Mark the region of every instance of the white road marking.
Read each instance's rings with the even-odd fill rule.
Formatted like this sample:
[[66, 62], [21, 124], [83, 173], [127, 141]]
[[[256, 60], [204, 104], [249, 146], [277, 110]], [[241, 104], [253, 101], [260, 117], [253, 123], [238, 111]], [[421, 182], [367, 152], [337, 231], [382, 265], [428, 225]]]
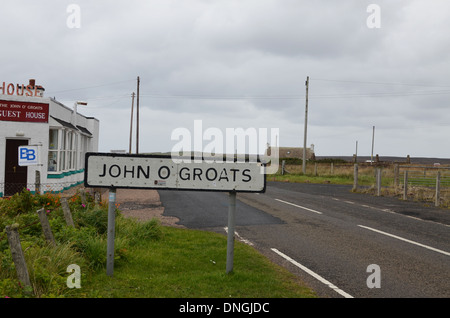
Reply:
[[361, 204], [350, 201], [342, 200], [335, 198], [331, 198], [336, 201], [341, 201], [350, 204], [357, 205], [362, 207], [369, 208], [375, 210], [393, 214], [412, 219], [420, 221], [429, 222], [436, 224], [442, 225], [448, 227], [450, 227], [450, 225], [434, 221], [422, 219], [421, 218], [408, 215], [396, 212], [388, 208], [380, 208], [364, 204]]
[[307, 273], [332, 289], [342, 296], [346, 298], [352, 298], [354, 297], [345, 292], [330, 282], [314, 272], [283, 253], [278, 250], [274, 248], [271, 248], [271, 250], [290, 262], [291, 263]]
[[[250, 241], [246, 239], [245, 239], [239, 235], [239, 233], [235, 231], [235, 234], [238, 239], [244, 243], [250, 246], [251, 246], [255, 245]], [[225, 232], [228, 233], [228, 227], [224, 227]]]
[[381, 231], [376, 229], [361, 225], [358, 225], [358, 226], [375, 232], [391, 237], [410, 243], [436, 252], [441, 253], [445, 255], [450, 256], [450, 253], [445, 251], [428, 246], [417, 242], [400, 237], [392, 234]]
[[277, 201], [290, 205], [312, 212], [319, 214], [321, 214], [323, 213], [312, 209], [311, 209], [298, 205], [285, 201], [278, 199], [274, 199]]

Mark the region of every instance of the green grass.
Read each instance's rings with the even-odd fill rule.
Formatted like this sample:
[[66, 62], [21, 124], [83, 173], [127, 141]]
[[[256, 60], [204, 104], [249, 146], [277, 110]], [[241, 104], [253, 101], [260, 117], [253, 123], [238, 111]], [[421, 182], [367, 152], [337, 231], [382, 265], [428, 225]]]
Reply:
[[171, 298], [185, 298], [189, 297], [200, 298], [241, 298], [268, 298], [294, 298], [316, 297], [313, 291], [306, 287], [292, 274], [271, 262], [251, 247], [239, 242], [235, 243], [234, 268], [232, 273], [226, 275], [226, 237], [215, 233], [166, 227], [162, 227], [162, 238], [158, 240], [145, 240], [134, 246], [127, 254], [127, 261], [115, 266], [113, 277], [106, 276], [106, 270], [100, 270], [84, 278], [81, 283], [82, 288], [73, 291], [72, 297]]
[[[345, 175], [334, 175], [320, 176], [297, 174], [289, 174], [281, 175], [277, 174], [266, 177], [268, 181], [279, 181], [283, 182], [304, 183], [325, 184], [323, 183], [332, 184], [349, 185], [353, 185], [353, 176]], [[375, 178], [368, 176], [360, 176], [358, 179], [358, 185], [371, 185], [375, 183]]]
[[[211, 232], [164, 227], [155, 219], [144, 222], [125, 217], [116, 209], [115, 254], [115, 265], [113, 278], [106, 274], [107, 224], [108, 204], [94, 204], [92, 197], [84, 204], [78, 194], [68, 200], [76, 227], [69, 227], [65, 222], [58, 196], [33, 194], [26, 190], [12, 198], [0, 200], [0, 297], [53, 298], [59, 297], [74, 298], [116, 298], [201, 298], [205, 297], [218, 298], [298, 298], [315, 297], [314, 292], [308, 288], [295, 276], [283, 268], [272, 263], [252, 247], [236, 241], [234, 252], [234, 271], [226, 275], [227, 238], [223, 235]], [[4, 229], [5, 225], [18, 224], [21, 243], [30, 278], [31, 286], [24, 287], [18, 280]], [[43, 206], [47, 209], [47, 215], [56, 243], [56, 247], [46, 244], [35, 210]], [[73, 277], [71, 272], [67, 272], [67, 266], [77, 264], [81, 272], [81, 288], [70, 289], [66, 283]]]

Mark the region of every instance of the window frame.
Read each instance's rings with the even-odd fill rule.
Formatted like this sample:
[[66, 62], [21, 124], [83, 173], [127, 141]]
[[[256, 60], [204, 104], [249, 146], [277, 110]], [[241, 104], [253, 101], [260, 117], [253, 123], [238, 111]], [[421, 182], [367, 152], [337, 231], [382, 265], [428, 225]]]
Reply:
[[[52, 174], [60, 174], [65, 172], [76, 171], [84, 168], [82, 160], [83, 149], [80, 149], [80, 141], [87, 138], [78, 131], [64, 127], [50, 127], [49, 132], [48, 157], [47, 164], [47, 173]], [[55, 160], [55, 163], [50, 164], [50, 160]], [[54, 139], [55, 135], [57, 138], [56, 143]]]

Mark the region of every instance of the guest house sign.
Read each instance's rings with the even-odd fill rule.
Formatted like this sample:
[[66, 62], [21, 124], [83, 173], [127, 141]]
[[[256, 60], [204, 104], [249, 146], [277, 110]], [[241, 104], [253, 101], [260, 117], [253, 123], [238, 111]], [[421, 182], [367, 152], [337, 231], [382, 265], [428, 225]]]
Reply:
[[5, 100], [0, 100], [0, 121], [24, 122], [47, 123], [49, 115], [49, 104], [47, 103], [23, 102], [21, 101]]

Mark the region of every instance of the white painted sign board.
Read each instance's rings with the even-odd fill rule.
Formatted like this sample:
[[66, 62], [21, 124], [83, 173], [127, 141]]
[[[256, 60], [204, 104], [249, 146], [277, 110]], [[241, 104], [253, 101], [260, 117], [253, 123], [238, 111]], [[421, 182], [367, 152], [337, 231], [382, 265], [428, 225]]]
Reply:
[[196, 163], [193, 158], [188, 163], [181, 160], [173, 160], [170, 156], [136, 155], [104, 153], [87, 153], [86, 158], [84, 183], [86, 187], [123, 188], [158, 189], [219, 191], [252, 192], [264, 192], [266, 183], [263, 163], [257, 162], [227, 162], [226, 160], [213, 162], [207, 161]]

